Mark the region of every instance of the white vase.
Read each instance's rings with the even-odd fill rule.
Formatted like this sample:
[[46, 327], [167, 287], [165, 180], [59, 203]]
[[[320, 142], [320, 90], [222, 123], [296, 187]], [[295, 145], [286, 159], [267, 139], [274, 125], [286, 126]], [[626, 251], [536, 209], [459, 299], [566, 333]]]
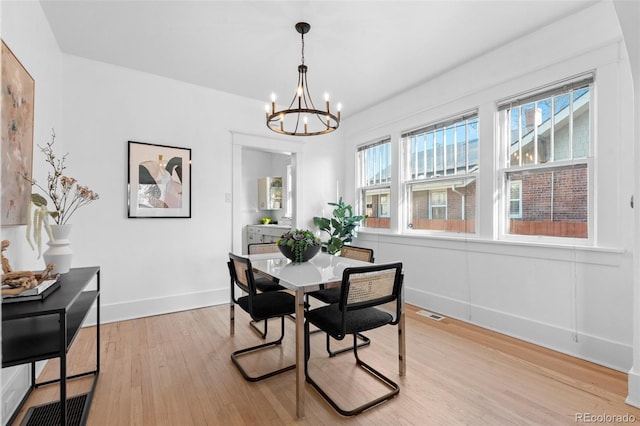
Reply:
[[54, 263], [55, 267], [52, 272], [63, 274], [69, 271], [73, 254], [72, 250], [70, 248], [70, 243], [68, 238], [71, 231], [71, 225], [69, 224], [60, 225], [54, 224], [51, 228], [53, 239], [47, 243], [49, 247], [43, 254], [45, 265], [52, 263]]

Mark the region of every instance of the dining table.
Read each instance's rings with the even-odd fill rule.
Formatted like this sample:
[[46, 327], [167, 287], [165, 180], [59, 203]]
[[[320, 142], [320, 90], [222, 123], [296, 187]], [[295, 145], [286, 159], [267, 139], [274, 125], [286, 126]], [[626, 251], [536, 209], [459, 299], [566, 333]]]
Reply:
[[[248, 255], [255, 273], [278, 279], [280, 285], [294, 292], [296, 305], [295, 316], [295, 351], [296, 367], [295, 372], [296, 380], [296, 416], [301, 419], [305, 417], [305, 381], [304, 360], [305, 353], [304, 344], [305, 294], [324, 288], [329, 288], [341, 285], [344, 268], [368, 266], [370, 263], [350, 258], [332, 255], [322, 251], [307, 262], [296, 263], [276, 252], [252, 255]], [[401, 307], [398, 328], [399, 375], [403, 377], [406, 373], [405, 315], [404, 310], [403, 292], [401, 292]]]

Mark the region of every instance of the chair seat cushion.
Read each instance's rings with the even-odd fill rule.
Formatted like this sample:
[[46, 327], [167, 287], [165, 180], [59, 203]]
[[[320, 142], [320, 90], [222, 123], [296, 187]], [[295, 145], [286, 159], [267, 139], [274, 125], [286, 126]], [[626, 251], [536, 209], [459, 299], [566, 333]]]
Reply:
[[270, 279], [262, 277], [255, 277], [254, 280], [257, 289], [261, 292], [280, 291], [286, 288], [282, 286]]
[[329, 304], [338, 303], [340, 298], [340, 294], [341, 290], [340, 287], [332, 287], [334, 288], [324, 289], [309, 293], [309, 296], [313, 297], [325, 303]]
[[249, 299], [248, 296], [240, 297], [237, 302], [240, 307], [251, 314], [253, 320], [260, 320], [287, 315], [295, 313], [295, 297], [287, 292], [272, 291], [254, 295], [253, 300], [253, 312], [251, 313], [248, 304]]
[[[348, 311], [346, 315], [346, 334], [351, 334], [366, 331], [372, 329], [391, 323], [394, 317], [389, 313], [373, 307], [363, 309]], [[308, 321], [337, 339], [343, 339], [341, 321], [342, 315], [337, 303], [331, 305], [325, 306], [306, 312], [305, 316]]]

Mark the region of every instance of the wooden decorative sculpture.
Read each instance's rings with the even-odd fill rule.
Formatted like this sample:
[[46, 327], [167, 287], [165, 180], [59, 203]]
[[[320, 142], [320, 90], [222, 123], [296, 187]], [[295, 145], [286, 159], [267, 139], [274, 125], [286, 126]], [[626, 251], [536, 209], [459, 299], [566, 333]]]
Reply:
[[32, 271], [13, 271], [9, 260], [5, 257], [4, 252], [10, 245], [9, 240], [2, 240], [0, 250], [3, 274], [2, 275], [2, 287], [7, 286], [10, 288], [2, 288], [2, 295], [13, 295], [18, 294], [27, 289], [34, 288], [46, 280], [56, 279], [59, 274], [50, 275], [50, 272], [55, 268], [55, 264], [51, 263], [40, 273], [35, 273]]

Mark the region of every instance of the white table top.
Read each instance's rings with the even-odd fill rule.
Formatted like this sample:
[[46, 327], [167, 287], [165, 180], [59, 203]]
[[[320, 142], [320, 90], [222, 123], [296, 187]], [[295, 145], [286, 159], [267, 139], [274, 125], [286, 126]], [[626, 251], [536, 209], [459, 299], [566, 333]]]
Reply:
[[354, 267], [371, 265], [370, 263], [343, 257], [330, 255], [321, 251], [309, 261], [301, 263], [294, 263], [279, 253], [270, 253], [254, 255], [249, 255], [253, 269], [262, 272], [280, 280], [280, 284], [287, 288], [294, 290], [302, 289], [306, 292], [313, 291], [319, 289], [321, 284], [336, 283], [341, 282], [344, 269], [348, 267]]

